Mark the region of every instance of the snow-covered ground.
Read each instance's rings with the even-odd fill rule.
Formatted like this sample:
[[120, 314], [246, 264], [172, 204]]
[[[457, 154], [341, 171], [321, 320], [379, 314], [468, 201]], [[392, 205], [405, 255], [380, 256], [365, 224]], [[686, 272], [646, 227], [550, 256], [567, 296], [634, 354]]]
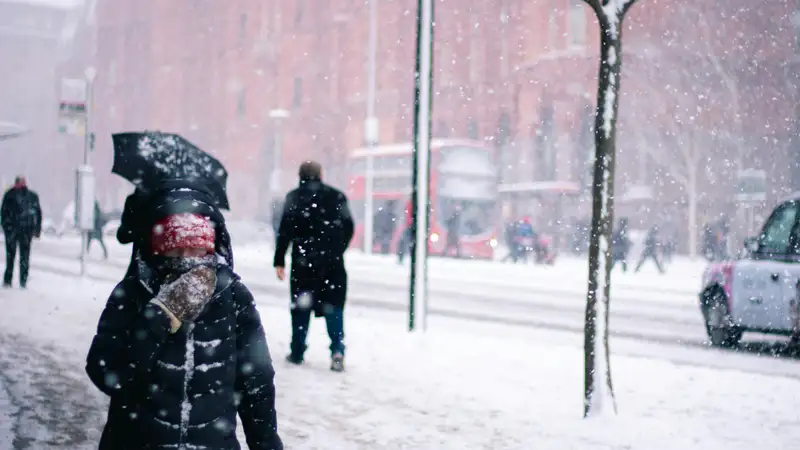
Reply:
[[[619, 416], [586, 421], [581, 419], [582, 354], [577, 341], [554, 332], [432, 317], [427, 334], [408, 334], [401, 314], [352, 308], [347, 315], [348, 371], [342, 375], [329, 372], [323, 322], [313, 322], [307, 366], [288, 366], [281, 360], [288, 346], [289, 320], [285, 300], [256, 295], [276, 364], [280, 429], [288, 449], [521, 449], [736, 450], [800, 448], [797, 405], [800, 395], [800, 368], [790, 361], [777, 360], [789, 376], [766, 376], [738, 371], [693, 367], [642, 357], [612, 355], [612, 368], [618, 394]], [[0, 388], [5, 384], [15, 411], [12, 425], [14, 449], [92, 449], [103, 421], [104, 401], [83, 375], [83, 360], [111, 283], [35, 272], [28, 291], [0, 290]], [[0, 450], [6, 448], [8, 427], [0, 425]], [[9, 411], [0, 408], [0, 418]]]

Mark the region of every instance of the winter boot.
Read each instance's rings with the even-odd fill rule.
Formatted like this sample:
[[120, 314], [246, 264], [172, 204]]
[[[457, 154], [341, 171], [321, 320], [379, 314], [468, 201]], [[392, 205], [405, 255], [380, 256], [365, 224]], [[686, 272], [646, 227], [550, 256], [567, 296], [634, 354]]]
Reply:
[[302, 365], [304, 361], [304, 359], [302, 356], [298, 356], [290, 353], [286, 358], [286, 361], [292, 364], [297, 365]]
[[344, 358], [343, 354], [339, 353], [334, 353], [331, 358], [331, 363], [330, 370], [336, 372], [344, 372]]

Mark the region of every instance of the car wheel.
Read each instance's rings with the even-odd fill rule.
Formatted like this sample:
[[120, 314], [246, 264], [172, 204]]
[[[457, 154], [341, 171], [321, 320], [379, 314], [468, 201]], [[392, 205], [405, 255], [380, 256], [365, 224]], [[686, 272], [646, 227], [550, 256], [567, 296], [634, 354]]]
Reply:
[[726, 295], [716, 290], [707, 295], [704, 310], [707, 334], [712, 346], [719, 347], [736, 347], [739, 343], [743, 334], [742, 330], [735, 326], [729, 313]]

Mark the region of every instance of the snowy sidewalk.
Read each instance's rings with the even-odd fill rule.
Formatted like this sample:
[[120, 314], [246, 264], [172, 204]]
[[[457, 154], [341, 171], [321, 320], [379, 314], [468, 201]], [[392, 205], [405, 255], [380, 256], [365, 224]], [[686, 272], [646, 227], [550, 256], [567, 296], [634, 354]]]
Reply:
[[[431, 318], [430, 331], [424, 335], [408, 335], [402, 315], [350, 311], [347, 316], [348, 372], [334, 375], [328, 369], [324, 323], [313, 322], [307, 366], [294, 368], [283, 363], [289, 335], [288, 312], [284, 307], [259, 306], [276, 364], [280, 431], [288, 449], [459, 449], [513, 449], [714, 450], [791, 449], [800, 447], [799, 415], [800, 380], [749, 374], [734, 371], [684, 367], [652, 359], [615, 357], [612, 362], [620, 412], [616, 418], [585, 421], [581, 419], [582, 357], [580, 350], [553, 339], [541, 339], [542, 333], [515, 328]], [[80, 395], [81, 389], [94, 392], [83, 374], [84, 356], [111, 285], [37, 273], [29, 291], [0, 291], [0, 344], [8, 348], [10, 338], [35, 344], [27, 361], [7, 351], [0, 352], [1, 375], [28, 378], [23, 384], [28, 391], [48, 393], [37, 381], [50, 369], [55, 382], [69, 387], [49, 394], [65, 396], [70, 409], [77, 412], [70, 427], [96, 430], [103, 422], [94, 411], [103, 412], [104, 404], [97, 395]], [[90, 448], [75, 441], [62, 447], [32, 444], [26, 448]], [[24, 399], [35, 406], [48, 399], [32, 392]], [[46, 410], [40, 414], [51, 418], [49, 425], [56, 428], [60, 415]], [[83, 437], [87, 442], [97, 437], [93, 432]]]
[[15, 421], [14, 417], [17, 413], [17, 409], [11, 401], [7, 388], [0, 378], [0, 449], [11, 449], [13, 444], [14, 429], [12, 425]]

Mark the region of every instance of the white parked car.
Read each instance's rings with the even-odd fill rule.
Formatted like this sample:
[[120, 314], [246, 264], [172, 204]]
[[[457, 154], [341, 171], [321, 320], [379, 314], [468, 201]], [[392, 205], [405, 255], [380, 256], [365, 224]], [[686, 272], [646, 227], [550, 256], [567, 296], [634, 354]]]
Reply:
[[712, 263], [705, 269], [700, 296], [700, 304], [710, 342], [716, 346], [734, 346], [738, 344], [744, 332], [756, 332], [789, 336], [796, 340], [800, 339], [800, 333], [797, 307], [800, 278], [800, 196], [783, 202], [771, 213], [758, 237], [748, 239], [745, 243], [745, 252], [741, 259]]

